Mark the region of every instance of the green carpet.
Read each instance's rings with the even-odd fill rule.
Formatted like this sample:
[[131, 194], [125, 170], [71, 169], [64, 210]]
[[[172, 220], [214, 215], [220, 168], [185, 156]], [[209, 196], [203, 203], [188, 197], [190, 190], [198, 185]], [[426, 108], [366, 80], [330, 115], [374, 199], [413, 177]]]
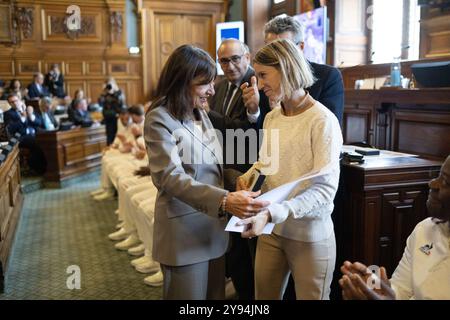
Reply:
[[[134, 259], [125, 252], [116, 250], [113, 242], [108, 239], [107, 235], [116, 229], [117, 217], [114, 212], [117, 207], [117, 200], [97, 202], [90, 197], [89, 192], [97, 188], [99, 178], [91, 178], [61, 189], [42, 189], [25, 195], [24, 206], [17, 230], [6, 279], [5, 293], [0, 294], [0, 299], [132, 299], [161, 299], [163, 289], [149, 287], [142, 282], [146, 275], [136, 272], [129, 262]], [[67, 279], [72, 275], [67, 273], [67, 268], [72, 265], [80, 266], [80, 279], [81, 289], [67, 289]]]

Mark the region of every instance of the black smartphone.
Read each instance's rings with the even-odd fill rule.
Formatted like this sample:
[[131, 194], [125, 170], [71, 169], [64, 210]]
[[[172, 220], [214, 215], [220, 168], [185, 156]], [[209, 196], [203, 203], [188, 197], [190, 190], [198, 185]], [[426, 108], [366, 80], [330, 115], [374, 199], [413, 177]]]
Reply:
[[264, 175], [257, 169], [255, 169], [251, 176], [250, 181], [250, 190], [254, 192], [258, 191], [260, 190], [265, 179], [265, 175]]

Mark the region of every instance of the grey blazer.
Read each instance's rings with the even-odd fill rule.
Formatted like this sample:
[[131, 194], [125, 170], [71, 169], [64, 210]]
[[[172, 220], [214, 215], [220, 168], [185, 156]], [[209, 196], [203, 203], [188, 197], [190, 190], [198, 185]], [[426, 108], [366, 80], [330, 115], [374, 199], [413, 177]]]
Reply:
[[208, 133], [200, 135], [192, 120], [179, 121], [170, 114], [167, 108], [159, 106], [149, 112], [145, 119], [144, 136], [148, 154], [149, 164], [152, 180], [158, 191], [155, 206], [153, 246], [153, 259], [165, 265], [172, 266], [182, 266], [206, 261], [220, 257], [225, 253], [228, 243], [228, 234], [224, 231], [226, 220], [218, 215], [222, 199], [226, 192], [223, 188], [222, 151], [210, 121], [205, 111], [199, 110], [200, 121], [203, 131]]

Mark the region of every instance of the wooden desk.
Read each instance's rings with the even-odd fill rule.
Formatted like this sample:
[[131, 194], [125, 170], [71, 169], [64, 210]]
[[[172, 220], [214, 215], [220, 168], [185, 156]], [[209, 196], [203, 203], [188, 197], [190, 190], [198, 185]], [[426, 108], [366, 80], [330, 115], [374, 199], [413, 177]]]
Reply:
[[58, 187], [65, 180], [93, 170], [101, 165], [102, 150], [106, 145], [106, 136], [104, 126], [93, 128], [82, 128], [65, 131], [57, 131], [39, 132], [36, 136], [36, 140], [46, 155], [47, 163], [47, 170], [44, 176], [47, 182], [55, 183]]
[[355, 260], [370, 264], [382, 265], [386, 267], [389, 274], [393, 272], [402, 256], [407, 238], [414, 228], [416, 224], [427, 217], [426, 202], [428, 195], [428, 182], [439, 174], [441, 162], [412, 157], [404, 157], [383, 160], [377, 159], [369, 159], [362, 165], [341, 165], [342, 180], [339, 193], [335, 202], [336, 206], [334, 217], [338, 247], [338, 266], [345, 260]]
[[450, 153], [450, 88], [441, 89], [424, 89], [408, 90], [404, 89], [392, 90], [355, 90], [349, 89], [345, 90], [345, 104], [343, 122], [343, 130], [344, 142], [347, 144], [361, 141], [365, 141], [378, 148], [383, 149], [415, 154], [439, 160], [445, 159]]
[[20, 187], [20, 175], [19, 152], [17, 144], [7, 157], [6, 161], [0, 165], [0, 248], [0, 292], [3, 292], [4, 282], [4, 274], [7, 270], [7, 264], [17, 224], [23, 203], [23, 196]]

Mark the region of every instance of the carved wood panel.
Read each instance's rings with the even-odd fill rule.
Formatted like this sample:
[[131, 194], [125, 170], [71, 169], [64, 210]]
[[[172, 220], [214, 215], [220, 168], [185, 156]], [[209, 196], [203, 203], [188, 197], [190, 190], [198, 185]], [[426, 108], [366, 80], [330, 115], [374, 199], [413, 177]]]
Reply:
[[413, 230], [418, 221], [421, 221], [426, 215], [426, 210], [425, 205], [427, 194], [425, 186], [422, 190], [401, 190], [393, 192], [384, 192], [382, 195], [381, 228], [379, 236], [380, 236], [380, 265], [384, 265], [391, 274], [395, 270], [396, 264], [392, 263], [401, 259], [406, 243], [407, 238]]
[[374, 144], [374, 124], [375, 118], [374, 107], [373, 105], [355, 104], [346, 104], [344, 110], [343, 132], [344, 138], [344, 143], [351, 143], [365, 141], [370, 144]]
[[72, 97], [74, 97], [75, 93], [76, 90], [81, 89], [87, 94], [86, 87], [86, 82], [84, 81], [80, 81], [72, 80], [66, 82], [66, 94]]
[[426, 155], [430, 157], [443, 158], [450, 154], [450, 113], [432, 113], [422, 112], [415, 110], [400, 110], [394, 109], [392, 112], [392, 121], [393, 125], [392, 132], [392, 146], [393, 150], [398, 151]]

